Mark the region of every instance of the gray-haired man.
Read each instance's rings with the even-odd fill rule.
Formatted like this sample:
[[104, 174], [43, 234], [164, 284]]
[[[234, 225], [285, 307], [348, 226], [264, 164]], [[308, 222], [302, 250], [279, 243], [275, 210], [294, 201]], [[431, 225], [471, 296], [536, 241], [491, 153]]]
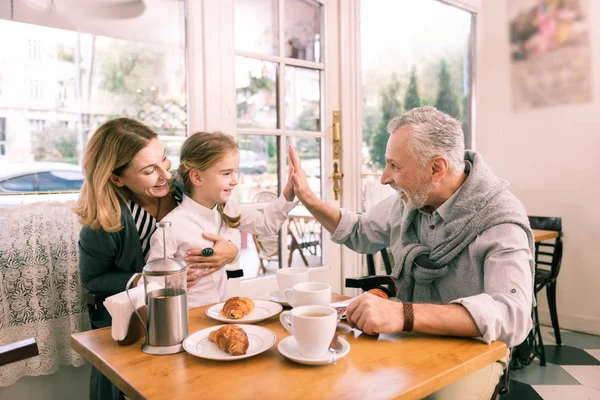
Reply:
[[[398, 291], [396, 301], [388, 301], [369, 294], [358, 297], [347, 309], [348, 322], [368, 334], [411, 331], [440, 335], [474, 337], [486, 342], [501, 340], [511, 347], [523, 341], [531, 328], [531, 309], [533, 297], [533, 237], [523, 205], [507, 190], [508, 184], [494, 175], [478, 153], [464, 150], [463, 133], [459, 121], [431, 107], [420, 107], [392, 120], [388, 125], [389, 138], [386, 150], [386, 165], [381, 178], [381, 183], [389, 185], [398, 192], [376, 205], [364, 216], [336, 208], [319, 199], [310, 191], [295, 151], [290, 148], [290, 161], [296, 172], [293, 178], [295, 193], [307, 208], [332, 235], [332, 240], [361, 253], [375, 253], [384, 248], [391, 248], [395, 263], [393, 274]], [[503, 359], [438, 392], [439, 398], [452, 398], [457, 390], [458, 399], [469, 398], [470, 392], [475, 396], [490, 397], [507, 361]], [[426, 256], [427, 265], [415, 261]]]

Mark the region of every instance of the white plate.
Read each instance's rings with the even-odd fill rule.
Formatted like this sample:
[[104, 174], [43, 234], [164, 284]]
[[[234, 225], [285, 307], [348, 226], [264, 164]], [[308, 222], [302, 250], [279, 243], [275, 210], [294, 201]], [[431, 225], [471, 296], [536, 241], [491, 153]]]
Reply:
[[259, 300], [253, 299], [255, 306], [253, 310], [250, 313], [239, 319], [230, 319], [221, 314], [221, 312], [225, 303], [224, 302], [213, 305], [206, 310], [206, 314], [210, 317], [221, 322], [232, 323], [252, 323], [261, 321], [271, 317], [282, 311], [282, 305], [266, 300]]
[[271, 292], [268, 294], [268, 298], [272, 301], [281, 304], [281, 305], [290, 307], [291, 306], [283, 296], [279, 290]]
[[[330, 352], [328, 353], [322, 358], [312, 359], [314, 358], [306, 358], [299, 353], [298, 345], [294, 336], [289, 336], [279, 342], [278, 347], [279, 352], [287, 358], [298, 363], [310, 365], [325, 365], [329, 363]], [[348, 354], [350, 350], [350, 344], [344, 339], [338, 336], [338, 340], [342, 345], [342, 350], [336, 354], [336, 360], [339, 360]]]
[[203, 358], [224, 361], [229, 361], [247, 358], [261, 353], [269, 349], [276, 341], [276, 335], [270, 330], [260, 326], [239, 324], [238, 326], [246, 332], [249, 340], [249, 346], [245, 355], [241, 355], [233, 356], [222, 350], [214, 343], [209, 340], [209, 333], [224, 326], [220, 325], [203, 329], [194, 333], [184, 340], [183, 345], [184, 349], [191, 354]]

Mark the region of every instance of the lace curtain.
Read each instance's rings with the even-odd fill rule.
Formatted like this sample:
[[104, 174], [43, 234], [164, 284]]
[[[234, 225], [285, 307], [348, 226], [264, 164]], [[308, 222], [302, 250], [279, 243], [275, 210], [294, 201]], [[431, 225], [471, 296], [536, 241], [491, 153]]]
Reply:
[[80, 227], [76, 216], [71, 210], [71, 202], [61, 203], [39, 203], [10, 208], [0, 209], [0, 346], [30, 337], [37, 339], [40, 355], [26, 360], [0, 367], [0, 387], [11, 385], [23, 376], [47, 375], [56, 372], [60, 365], [82, 366], [85, 360], [68, 346], [71, 334], [90, 329], [89, 318], [79, 277], [77, 244]]

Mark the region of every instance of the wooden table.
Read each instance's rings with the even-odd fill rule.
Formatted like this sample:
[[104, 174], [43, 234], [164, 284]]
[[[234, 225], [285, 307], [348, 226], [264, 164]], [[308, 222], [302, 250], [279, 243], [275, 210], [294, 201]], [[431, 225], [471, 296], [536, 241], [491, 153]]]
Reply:
[[558, 232], [555, 231], [539, 230], [534, 229], [533, 232], [534, 234], [535, 242], [540, 242], [546, 240], [552, 239], [558, 237]]
[[[499, 341], [488, 345], [472, 339], [449, 338], [415, 334], [403, 334], [368, 336], [344, 323], [338, 323], [338, 333], [352, 345], [349, 354], [334, 365], [318, 366], [306, 366], [290, 361], [278, 352], [277, 343], [289, 335], [281, 325], [278, 315], [257, 324], [272, 330], [277, 335], [277, 342], [271, 349], [254, 357], [230, 362], [211, 361], [193, 356], [185, 352], [167, 356], [151, 356], [140, 351], [142, 340], [131, 346], [119, 346], [112, 340], [110, 328], [78, 333], [71, 336], [71, 346], [110, 379], [131, 399], [196, 399], [200, 398], [249, 399], [419, 399], [505, 356], [507, 346]], [[220, 323], [205, 316], [207, 306], [189, 310], [190, 333]], [[335, 294], [334, 301], [345, 298]]]

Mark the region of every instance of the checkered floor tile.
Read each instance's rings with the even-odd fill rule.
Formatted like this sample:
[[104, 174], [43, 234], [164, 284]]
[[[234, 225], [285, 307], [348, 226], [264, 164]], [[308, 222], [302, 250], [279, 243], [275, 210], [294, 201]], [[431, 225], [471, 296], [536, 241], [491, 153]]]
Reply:
[[542, 326], [542, 335], [545, 347], [546, 359], [546, 367], [541, 367], [537, 359], [530, 365], [520, 370], [510, 370], [511, 381], [509, 394], [502, 396], [500, 400], [585, 400], [600, 400], [600, 336], [561, 330], [562, 346], [556, 345], [555, 338], [551, 327]]

